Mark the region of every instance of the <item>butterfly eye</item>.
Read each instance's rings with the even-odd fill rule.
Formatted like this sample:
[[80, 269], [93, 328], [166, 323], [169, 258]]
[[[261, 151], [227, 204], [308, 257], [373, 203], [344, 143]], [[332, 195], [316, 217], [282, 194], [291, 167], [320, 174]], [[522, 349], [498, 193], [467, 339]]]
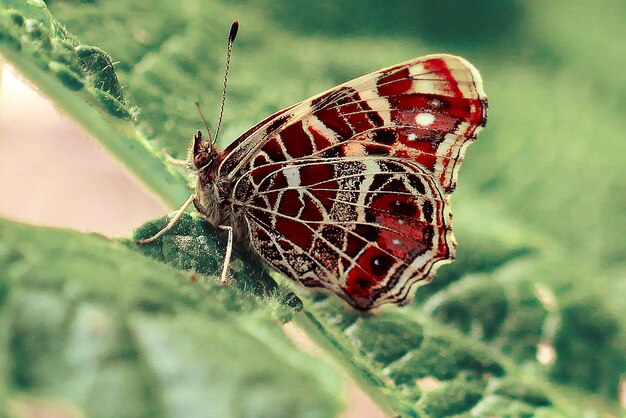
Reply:
[[194, 156], [194, 164], [197, 169], [199, 169], [206, 166], [211, 163], [212, 158], [208, 152], [201, 152]]

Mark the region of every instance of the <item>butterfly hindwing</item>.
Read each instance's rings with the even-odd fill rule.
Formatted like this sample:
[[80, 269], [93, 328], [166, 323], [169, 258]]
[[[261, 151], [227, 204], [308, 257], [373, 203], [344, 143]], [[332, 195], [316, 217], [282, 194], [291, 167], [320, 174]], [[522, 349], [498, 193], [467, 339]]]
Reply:
[[245, 208], [252, 245], [273, 267], [311, 287], [324, 287], [336, 293], [358, 309], [367, 310], [384, 302], [405, 300], [412, 282], [427, 276], [434, 264], [450, 257], [449, 216], [445, 202], [437, 184], [425, 170], [412, 162], [390, 158], [371, 157], [364, 158], [305, 159], [287, 164], [267, 165], [256, 169], [235, 183], [235, 205]]

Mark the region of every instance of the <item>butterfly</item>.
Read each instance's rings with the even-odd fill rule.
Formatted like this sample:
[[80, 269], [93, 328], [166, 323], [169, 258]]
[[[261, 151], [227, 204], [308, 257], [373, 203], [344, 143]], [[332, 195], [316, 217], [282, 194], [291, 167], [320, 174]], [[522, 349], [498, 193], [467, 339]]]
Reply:
[[[439, 266], [454, 259], [456, 242], [452, 230], [452, 215], [449, 198], [456, 185], [458, 172], [467, 146], [474, 140], [487, 119], [487, 100], [479, 73], [472, 64], [458, 56], [438, 54], [418, 58], [362, 76], [279, 111], [256, 124], [221, 152], [211, 140], [204, 140], [200, 131], [193, 137], [189, 158], [191, 167], [197, 174], [196, 190], [179, 212], [179, 216], [191, 203], [214, 226], [228, 229], [236, 241], [244, 244], [269, 266], [307, 287], [322, 288], [334, 293], [357, 310], [366, 311], [387, 303], [406, 304], [411, 300], [416, 282], [429, 282]], [[230, 244], [226, 256], [230, 260]]]

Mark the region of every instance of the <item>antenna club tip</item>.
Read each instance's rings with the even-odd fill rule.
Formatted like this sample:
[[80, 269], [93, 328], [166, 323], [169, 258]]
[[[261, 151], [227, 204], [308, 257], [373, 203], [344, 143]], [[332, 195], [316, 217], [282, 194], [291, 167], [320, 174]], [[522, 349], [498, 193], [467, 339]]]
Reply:
[[238, 31], [239, 25], [239, 23], [236, 19], [231, 26], [229, 37], [229, 41], [232, 42], [234, 41]]

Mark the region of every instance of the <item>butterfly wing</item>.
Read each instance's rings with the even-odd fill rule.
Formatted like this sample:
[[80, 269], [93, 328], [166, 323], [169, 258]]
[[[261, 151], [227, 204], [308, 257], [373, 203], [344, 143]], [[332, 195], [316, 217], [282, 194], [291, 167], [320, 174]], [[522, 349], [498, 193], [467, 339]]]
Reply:
[[456, 178], [467, 145], [474, 139], [487, 120], [487, 102], [479, 72], [463, 58], [450, 55], [438, 54], [419, 58], [363, 76], [278, 112], [251, 128], [225, 150], [225, 158], [220, 168], [220, 177], [237, 178], [252, 166], [301, 158], [325, 157], [345, 155], [386, 155], [412, 159], [431, 171], [447, 194], [455, 188]]
[[449, 225], [450, 217], [442, 192], [430, 173], [411, 161], [386, 157], [305, 159], [285, 164], [270, 164], [254, 170], [250, 176], [243, 176], [237, 181], [234, 205], [245, 210], [252, 246], [274, 267], [309, 287], [324, 287], [334, 292], [358, 309], [367, 310], [386, 302], [400, 302], [406, 299], [412, 283], [429, 275], [435, 264], [450, 257], [452, 237]]
[[307, 286], [328, 288], [358, 309], [367, 310], [388, 302], [402, 303], [409, 299], [412, 284], [432, 275], [439, 264], [455, 256], [448, 196], [455, 187], [457, 173], [466, 147], [486, 121], [487, 103], [478, 71], [464, 59], [448, 55], [433, 55], [414, 60], [358, 78], [275, 114], [251, 129], [225, 151], [218, 175], [232, 182], [231, 196], [232, 206], [246, 220], [252, 247], [271, 265]]

